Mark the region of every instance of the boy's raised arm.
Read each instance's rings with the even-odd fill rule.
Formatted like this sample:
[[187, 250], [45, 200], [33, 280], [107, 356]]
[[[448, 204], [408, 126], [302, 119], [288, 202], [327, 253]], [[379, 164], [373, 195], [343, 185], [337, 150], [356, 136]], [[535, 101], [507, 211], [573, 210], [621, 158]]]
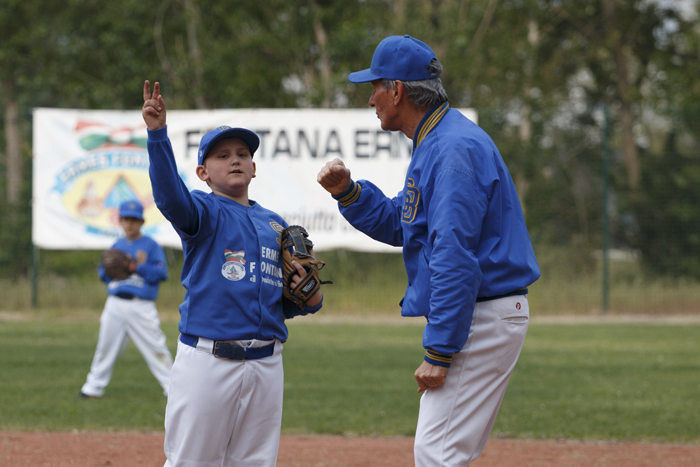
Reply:
[[179, 175], [172, 148], [166, 133], [166, 110], [165, 103], [161, 95], [159, 82], [155, 82], [153, 91], [151, 95], [150, 84], [147, 79], [144, 84], [143, 92], [144, 102], [142, 110], [142, 115], [149, 131], [148, 148], [150, 164], [149, 170], [154, 200], [161, 213], [177, 228], [188, 235], [192, 235], [197, 232], [199, 226], [197, 208], [189, 191]]

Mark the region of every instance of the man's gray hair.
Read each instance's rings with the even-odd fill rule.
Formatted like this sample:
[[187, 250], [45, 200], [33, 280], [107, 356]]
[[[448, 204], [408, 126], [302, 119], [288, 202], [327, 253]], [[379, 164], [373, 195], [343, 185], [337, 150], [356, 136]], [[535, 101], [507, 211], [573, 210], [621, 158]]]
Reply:
[[[402, 81], [406, 90], [408, 101], [419, 107], [432, 107], [448, 101], [448, 97], [439, 78], [415, 81]], [[437, 59], [433, 59], [430, 64], [429, 69], [430, 72], [439, 76], [444, 68]], [[394, 80], [382, 79], [381, 82], [383, 88], [387, 90], [394, 87]]]

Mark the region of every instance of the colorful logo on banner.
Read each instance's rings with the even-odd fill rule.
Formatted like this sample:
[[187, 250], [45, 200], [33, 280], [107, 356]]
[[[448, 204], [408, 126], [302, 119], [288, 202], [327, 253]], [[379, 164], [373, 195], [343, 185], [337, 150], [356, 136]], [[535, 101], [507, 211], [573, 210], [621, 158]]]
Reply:
[[81, 147], [86, 150], [92, 150], [104, 147], [118, 146], [119, 147], [136, 147], [145, 149], [147, 146], [147, 134], [145, 125], [140, 125], [134, 128], [130, 127], [123, 127], [113, 128], [100, 122], [77, 121], [75, 130], [77, 138]]
[[155, 228], [153, 224], [165, 221], [162, 215], [154, 204], [148, 171], [149, 160], [146, 148], [147, 135], [145, 126], [113, 128], [105, 124], [94, 122], [78, 121], [74, 130], [77, 141], [86, 152], [82, 157], [74, 159], [58, 171], [53, 193], [58, 195], [53, 202], [61, 204], [53, 208], [59, 210], [76, 222], [85, 226], [87, 232], [102, 235], [117, 236], [121, 234], [118, 212], [119, 205], [124, 201], [137, 200], [144, 206], [144, 215], [145, 225], [142, 231], [149, 236]]

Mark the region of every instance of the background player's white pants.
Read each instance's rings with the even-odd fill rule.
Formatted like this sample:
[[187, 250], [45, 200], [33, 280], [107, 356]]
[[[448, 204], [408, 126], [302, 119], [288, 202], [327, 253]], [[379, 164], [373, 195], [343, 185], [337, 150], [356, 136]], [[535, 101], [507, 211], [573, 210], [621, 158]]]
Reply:
[[445, 385], [439, 388], [426, 390], [421, 398], [414, 448], [415, 467], [466, 467], [482, 453], [494, 423], [509, 380], [523, 345], [529, 321], [529, 308], [526, 296], [519, 295], [495, 300], [477, 303], [475, 309], [467, 342], [461, 351], [453, 356], [453, 361], [447, 373]]
[[276, 341], [273, 356], [255, 360], [239, 361], [217, 358], [211, 354], [211, 344], [206, 350], [200, 341], [197, 350], [179, 341], [171, 379], [170, 393], [167, 404], [165, 418], [165, 441], [166, 467], [275, 467], [278, 453], [282, 415], [284, 377], [280, 342]]
[[110, 295], [107, 300], [101, 316], [98, 342], [95, 353], [87, 379], [81, 390], [86, 395], [99, 397], [103, 395], [111, 379], [115, 362], [120, 354], [127, 348], [130, 338], [144, 358], [148, 367], [163, 388], [164, 394], [168, 394], [170, 374], [173, 361], [172, 356], [166, 344], [166, 337], [160, 327], [160, 322], [155, 302], [150, 300], [126, 300]]

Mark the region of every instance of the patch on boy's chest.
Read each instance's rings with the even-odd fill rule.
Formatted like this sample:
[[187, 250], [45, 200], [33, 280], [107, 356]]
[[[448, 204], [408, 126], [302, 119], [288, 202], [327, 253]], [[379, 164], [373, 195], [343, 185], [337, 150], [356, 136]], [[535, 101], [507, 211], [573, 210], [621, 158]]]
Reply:
[[245, 265], [246, 261], [244, 258], [245, 254], [245, 250], [233, 251], [226, 249], [224, 253], [225, 259], [226, 260], [222, 266], [221, 271], [222, 275], [227, 279], [231, 281], [238, 281], [245, 277], [246, 272]]

